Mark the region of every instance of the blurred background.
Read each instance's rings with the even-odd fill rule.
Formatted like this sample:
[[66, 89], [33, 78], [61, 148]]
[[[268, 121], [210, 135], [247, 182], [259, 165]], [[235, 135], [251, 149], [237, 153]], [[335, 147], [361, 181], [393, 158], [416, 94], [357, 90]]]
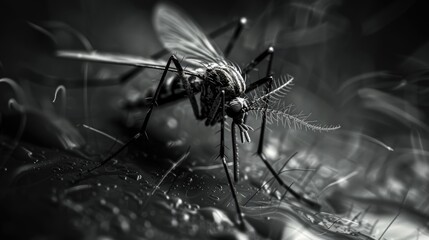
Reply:
[[[264, 151], [277, 167], [290, 155], [297, 153], [287, 166], [307, 171], [295, 171], [284, 177], [289, 183], [296, 182], [296, 187], [321, 203], [325, 212], [357, 222], [356, 231], [377, 239], [382, 236], [388, 239], [428, 239], [429, 202], [428, 99], [429, 30], [425, 2], [416, 0], [376, 1], [313, 0], [299, 1], [235, 1], [183, 1], [174, 4], [185, 12], [207, 33], [226, 23], [244, 16], [249, 20], [229, 58], [242, 67], [272, 44], [275, 48], [274, 69], [275, 78], [288, 73], [295, 77], [295, 85], [284, 101], [293, 103], [298, 112], [311, 113], [310, 119], [329, 125], [342, 125], [340, 130], [326, 133], [289, 129], [275, 123], [270, 125]], [[34, 152], [60, 150], [57, 154], [91, 159], [116, 147], [110, 139], [87, 129], [93, 127], [124, 141], [134, 134], [145, 114], [145, 109], [124, 110], [120, 107], [122, 102], [135, 98], [157, 83], [161, 73], [147, 70], [125, 85], [83, 88], [85, 79], [105, 80], [113, 78], [130, 69], [129, 67], [73, 61], [56, 58], [53, 53], [57, 49], [85, 50], [85, 46], [70, 32], [77, 30], [88, 39], [92, 48], [101, 52], [110, 52], [147, 57], [162, 48], [152, 24], [152, 12], [158, 1], [136, 1], [132, 0], [48, 1], [2, 0], [0, 4], [0, 85], [0, 131], [2, 147], [3, 208], [11, 207], [18, 191], [13, 183], [24, 170], [19, 167], [26, 166], [25, 148]], [[191, 146], [191, 155], [182, 166], [189, 169], [212, 166], [218, 150], [219, 139], [216, 128], [208, 128], [194, 118], [188, 102], [184, 101], [175, 105], [163, 106], [156, 110], [149, 126], [148, 134], [151, 140], [129, 152], [144, 152], [143, 157], [137, 153], [126, 158], [144, 170], [149, 166], [164, 170]], [[240, 145], [244, 183], [262, 182], [263, 165], [253, 154], [257, 146], [260, 120], [254, 117], [248, 120], [256, 130], [251, 134], [252, 144]], [[280, 235], [265, 237], [281, 239], [345, 239], [341, 236], [301, 235], [282, 230]], [[249, 82], [255, 81], [266, 73], [263, 65], [248, 77]], [[223, 49], [232, 31], [213, 41]], [[74, 84], [54, 95], [61, 83], [56, 80]], [[20, 225], [13, 210], [4, 210], [13, 222]], [[38, 25], [50, 30], [48, 35], [36, 30]], [[250, 194], [254, 189], [245, 187], [243, 191]], [[148, 158], [145, 154], [158, 161], [140, 161]], [[43, 159], [55, 159], [55, 152], [50, 155]], [[272, 212], [268, 217], [283, 219]], [[252, 209], [246, 209], [249, 216], [254, 213]], [[211, 206], [203, 201], [197, 204]], [[384, 234], [390, 223], [392, 227]], [[217, 177], [224, 178], [220, 171]], [[58, 177], [66, 174], [60, 171]]]

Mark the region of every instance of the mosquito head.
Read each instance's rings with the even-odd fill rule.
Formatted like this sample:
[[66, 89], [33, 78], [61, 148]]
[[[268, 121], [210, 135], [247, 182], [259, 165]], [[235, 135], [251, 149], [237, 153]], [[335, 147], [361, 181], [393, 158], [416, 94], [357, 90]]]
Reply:
[[246, 99], [240, 97], [236, 97], [227, 103], [226, 110], [226, 114], [233, 119], [233, 121], [237, 124], [243, 124], [247, 113], [248, 104]]
[[226, 104], [226, 114], [233, 119], [233, 123], [237, 125], [240, 131], [241, 140], [244, 144], [244, 142], [249, 142], [251, 141], [250, 137], [248, 133], [249, 130], [253, 131], [253, 128], [246, 124], [246, 119], [248, 112], [249, 105], [246, 99], [240, 97], [236, 97], [230, 101]]

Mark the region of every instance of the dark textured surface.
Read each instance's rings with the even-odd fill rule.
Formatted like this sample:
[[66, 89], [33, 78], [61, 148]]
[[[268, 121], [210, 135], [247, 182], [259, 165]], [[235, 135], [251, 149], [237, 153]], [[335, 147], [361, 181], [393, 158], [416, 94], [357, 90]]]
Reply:
[[[39, 24], [49, 21], [63, 22], [82, 32], [97, 50], [144, 56], [152, 54], [161, 47], [152, 27], [151, 16], [155, 1], [4, 1], [0, 2], [0, 76], [12, 78], [23, 90], [25, 99], [20, 99], [4, 82], [0, 83], [0, 231], [3, 239], [238, 239], [244, 238], [299, 239], [371, 239], [367, 235], [378, 239], [391, 221], [395, 220], [384, 236], [388, 239], [427, 239], [429, 175], [427, 118], [428, 38], [424, 1], [307, 1], [274, 1], [270, 2], [224, 1], [209, 4], [201, 1], [187, 1], [180, 6], [208, 32], [236, 17], [247, 16], [250, 22], [230, 57], [242, 67], [273, 42], [275, 46], [274, 72], [276, 76], [288, 73], [295, 77], [295, 86], [285, 99], [321, 123], [342, 124], [342, 130], [332, 133], [318, 133], [287, 129], [274, 123], [269, 125], [264, 151], [278, 170], [292, 153], [299, 152], [288, 164], [281, 177], [296, 190], [321, 203], [323, 212], [315, 213], [297, 203], [290, 195], [279, 201], [284, 192], [275, 183], [260, 191], [243, 209], [249, 229], [244, 235], [234, 227], [235, 213], [226, 180], [219, 160], [215, 160], [219, 142], [218, 127], [209, 128], [195, 120], [187, 101], [156, 109], [149, 125], [148, 140], [136, 143], [104, 167], [78, 181], [80, 175], [119, 146], [108, 139], [85, 128], [82, 124], [92, 126], [124, 141], [135, 133], [147, 109], [126, 112], [119, 107], [124, 100], [132, 98], [157, 82], [160, 73], [147, 71], [125, 85], [87, 89], [87, 100], [83, 88], [67, 89], [66, 97], [52, 103], [56, 85], [46, 86], [25, 74], [26, 68], [72, 81], [76, 87], [82, 82], [86, 66], [89, 79], [115, 77], [129, 68], [102, 64], [85, 64], [53, 57], [54, 43], [28, 26], [27, 21]], [[244, 204], [270, 176], [254, 153], [258, 137], [260, 120], [251, 116], [248, 123], [257, 130], [251, 134], [252, 143], [240, 145], [241, 180], [237, 186], [240, 204]], [[154, 195], [150, 194], [171, 165], [184, 154], [190, 145], [192, 154], [168, 176]], [[61, 48], [82, 49], [75, 39], [60, 31], [55, 35]], [[15, 105], [7, 106], [12, 98], [27, 108], [27, 114], [23, 115]], [[264, 73], [255, 70], [246, 81], [254, 81]], [[215, 40], [221, 48], [226, 45], [228, 35]], [[27, 123], [19, 135], [24, 117]]]

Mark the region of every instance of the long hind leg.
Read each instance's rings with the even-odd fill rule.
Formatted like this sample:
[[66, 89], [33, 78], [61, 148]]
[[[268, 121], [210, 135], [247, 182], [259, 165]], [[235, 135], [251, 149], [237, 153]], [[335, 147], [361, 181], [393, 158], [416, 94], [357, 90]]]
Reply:
[[[149, 120], [154, 109], [157, 104], [157, 100], [159, 96], [163, 84], [164, 84], [167, 73], [172, 61], [175, 66], [178, 72], [179, 76], [182, 80], [186, 88], [189, 84], [187, 79], [184, 74], [183, 69], [176, 57], [173, 54], [169, 59], [166, 65], [163, 73], [154, 95], [151, 102], [149, 109], [145, 117], [142, 125], [138, 133], [135, 135], [117, 150], [96, 166], [88, 170], [87, 173], [89, 173], [101, 167], [109, 162], [126, 148], [137, 140], [143, 135], [145, 134]], [[191, 92], [187, 94], [191, 101], [191, 105], [194, 101], [196, 103], [195, 97]], [[194, 113], [198, 116], [198, 105], [194, 106], [193, 104]]]
[[[274, 177], [279, 184], [288, 192], [292, 194], [296, 199], [304, 203], [310, 207], [317, 210], [321, 207], [318, 203], [304, 197], [295, 191], [289, 186], [285, 183], [269, 162], [263, 152], [265, 134], [267, 118], [266, 112], [264, 112], [262, 118], [259, 141], [257, 150], [257, 154]], [[251, 72], [250, 71], [265, 58], [269, 56], [269, 61], [266, 72], [266, 76], [252, 84], [249, 85], [249, 92], [255, 90], [258, 86], [266, 85], [266, 93], [268, 93], [271, 89], [272, 80], [271, 71], [274, 49], [270, 47], [244, 68], [243, 73]], [[265, 110], [268, 106], [268, 101], [266, 101]]]
[[244, 222], [243, 216], [240, 205], [239, 205], [235, 187], [233, 183], [227, 167], [225, 152], [225, 93], [223, 90], [221, 93], [221, 108], [222, 112], [221, 125], [221, 132], [220, 130], [221, 135], [220, 152], [219, 156], [221, 159], [228, 182], [234, 202], [236, 208], [237, 216], [238, 214], [239, 227], [244, 230], [245, 227]]
[[[273, 59], [274, 48], [270, 46], [262, 53], [253, 60], [244, 68], [242, 72], [244, 76], [252, 70], [266, 58], [268, 57], [269, 62], [267, 69], [267, 76], [253, 83], [246, 86], [246, 93], [250, 92], [256, 89], [257, 87], [268, 84], [270, 87], [272, 80], [271, 73], [272, 57]], [[234, 181], [238, 183], [239, 175], [239, 151], [236, 139], [237, 138], [236, 133], [236, 124], [233, 123], [231, 127], [231, 133], [233, 148], [233, 165]], [[264, 117], [263, 121], [266, 121]], [[263, 123], [265, 127], [265, 122], [263, 122]], [[263, 139], [263, 134], [262, 137]]]

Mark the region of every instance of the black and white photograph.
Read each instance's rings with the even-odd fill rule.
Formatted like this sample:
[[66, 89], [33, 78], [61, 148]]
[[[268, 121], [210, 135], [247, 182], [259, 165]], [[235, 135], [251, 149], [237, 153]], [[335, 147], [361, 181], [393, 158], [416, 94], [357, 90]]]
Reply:
[[0, 239], [57, 240], [174, 240], [178, 239], [243, 240], [429, 240], [429, 8], [424, 0], [274, 0], [262, 1], [226, 0], [210, 1], [184, 0], [0, 0]]

